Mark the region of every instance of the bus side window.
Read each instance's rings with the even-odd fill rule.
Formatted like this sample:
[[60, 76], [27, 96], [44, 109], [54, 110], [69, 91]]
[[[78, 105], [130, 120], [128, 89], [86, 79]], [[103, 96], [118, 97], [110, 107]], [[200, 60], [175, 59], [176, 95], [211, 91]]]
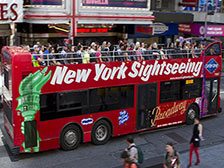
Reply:
[[59, 109], [58, 109], [60, 113], [64, 113], [63, 116], [66, 112], [67, 113], [66, 117], [69, 116], [74, 116], [81, 115], [87, 112], [85, 107], [87, 106], [87, 91], [76, 91], [74, 92], [69, 92], [59, 93], [59, 99], [58, 101], [59, 105]]
[[4, 73], [3, 71], [4, 75], [4, 85], [9, 91], [9, 82], [10, 84], [9, 79], [10, 81], [9, 76], [9, 71], [4, 68]]
[[201, 96], [202, 86], [202, 80], [201, 78], [199, 79], [191, 79], [183, 80], [181, 81], [181, 85], [182, 99], [187, 99], [196, 98]]
[[40, 97], [40, 120], [43, 121], [50, 119], [56, 118], [55, 117], [57, 109], [57, 95], [56, 93], [52, 93], [50, 94], [42, 94]]
[[90, 107], [89, 109], [91, 113], [96, 112], [108, 111], [113, 110], [122, 109], [126, 108], [133, 107], [133, 103], [134, 101], [133, 97], [134, 93], [134, 87], [132, 86], [123, 86], [119, 87], [111, 87], [105, 88], [91, 89], [89, 93], [90, 93], [90, 97], [89, 95], [90, 101]]
[[161, 82], [160, 87], [160, 102], [162, 102], [160, 103], [173, 101], [180, 100], [180, 81], [164, 81], [166, 82]]

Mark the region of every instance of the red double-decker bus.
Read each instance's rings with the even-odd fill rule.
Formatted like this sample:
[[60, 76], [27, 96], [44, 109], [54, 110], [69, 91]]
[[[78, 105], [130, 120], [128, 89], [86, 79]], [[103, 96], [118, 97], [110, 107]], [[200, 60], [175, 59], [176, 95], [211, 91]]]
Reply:
[[152, 59], [147, 59], [140, 61], [111, 61], [98, 63], [78, 64], [66, 64], [54, 66], [43, 66], [35, 67], [33, 66], [31, 53], [19, 47], [4, 47], [2, 51], [2, 71], [4, 75], [3, 90], [3, 100], [4, 122], [2, 129], [5, 140], [13, 153], [28, 152], [35, 152], [58, 148], [60, 147], [65, 150], [71, 150], [77, 148], [80, 143], [92, 141], [95, 144], [105, 144], [111, 137], [178, 124], [184, 123], [191, 124], [195, 117], [203, 117], [216, 114], [221, 111], [220, 104], [220, 80], [222, 63], [221, 48], [221, 42], [211, 42], [200, 54], [200, 56], [193, 58], [188, 57], [163, 59], [158, 60]]

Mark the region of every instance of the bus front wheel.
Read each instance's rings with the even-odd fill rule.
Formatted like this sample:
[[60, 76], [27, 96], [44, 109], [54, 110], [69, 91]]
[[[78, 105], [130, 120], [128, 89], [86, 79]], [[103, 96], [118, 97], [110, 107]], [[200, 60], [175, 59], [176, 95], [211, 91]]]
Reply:
[[194, 120], [197, 116], [198, 118], [199, 112], [199, 110], [197, 106], [192, 104], [188, 109], [186, 113], [186, 124], [189, 125], [193, 124], [194, 122]]
[[81, 141], [81, 131], [78, 126], [74, 125], [69, 125], [65, 127], [62, 132], [60, 138], [60, 145], [63, 150], [71, 150], [76, 149], [79, 145]]
[[111, 128], [110, 124], [106, 121], [105, 120], [101, 120], [97, 122], [94, 126], [92, 130], [92, 140], [93, 144], [99, 145], [103, 145], [103, 144], [107, 143], [111, 136]]

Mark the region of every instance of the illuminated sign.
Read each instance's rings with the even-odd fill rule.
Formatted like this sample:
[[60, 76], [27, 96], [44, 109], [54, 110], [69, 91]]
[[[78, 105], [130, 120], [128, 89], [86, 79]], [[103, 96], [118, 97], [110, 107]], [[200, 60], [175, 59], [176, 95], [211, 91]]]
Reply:
[[147, 8], [147, 5], [148, 1], [146, 0], [82, 0], [82, 5], [85, 6], [97, 6], [114, 7], [118, 7], [135, 8]]
[[198, 1], [200, 0], [182, 0], [182, 4], [181, 2], [180, 5], [190, 7], [194, 7], [198, 6]]
[[20, 22], [22, 21], [23, 11], [22, 1], [20, 0], [1, 0], [0, 5], [0, 24], [2, 24], [14, 22]]
[[188, 34], [193, 34], [199, 36], [201, 36], [205, 34], [205, 31], [207, 36], [218, 36], [216, 37], [221, 36], [219, 37], [224, 36], [224, 26], [222, 25], [208, 25], [207, 28], [207, 33], [205, 30], [205, 26], [202, 24], [180, 24], [178, 28], [180, 33], [181, 32]]
[[188, 79], [190, 80], [186, 80], [185, 83], [185, 84], [189, 85], [187, 84], [193, 84], [194, 82], [194, 80], [192, 79]]
[[138, 25], [134, 28], [136, 29], [135, 32], [138, 33], [146, 34], [151, 35], [153, 34], [153, 27], [141, 25]]
[[106, 33], [110, 31], [112, 29], [110, 28], [78, 28], [77, 31], [77, 33]]
[[62, 5], [64, 0], [25, 0], [24, 4], [25, 3], [27, 5]]

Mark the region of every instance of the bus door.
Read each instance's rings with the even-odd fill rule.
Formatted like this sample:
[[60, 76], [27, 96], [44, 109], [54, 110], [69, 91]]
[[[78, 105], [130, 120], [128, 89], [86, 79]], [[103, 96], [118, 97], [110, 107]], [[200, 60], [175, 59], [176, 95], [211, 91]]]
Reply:
[[206, 79], [205, 90], [205, 94], [207, 101], [207, 106], [208, 114], [213, 114], [217, 112], [218, 108], [218, 79]]
[[156, 102], [157, 98], [157, 84], [155, 83], [150, 83], [152, 84], [148, 84], [138, 85], [137, 110], [137, 127], [138, 131], [140, 129], [149, 128], [153, 126], [153, 122], [155, 118], [155, 115], [153, 111], [157, 104]]

